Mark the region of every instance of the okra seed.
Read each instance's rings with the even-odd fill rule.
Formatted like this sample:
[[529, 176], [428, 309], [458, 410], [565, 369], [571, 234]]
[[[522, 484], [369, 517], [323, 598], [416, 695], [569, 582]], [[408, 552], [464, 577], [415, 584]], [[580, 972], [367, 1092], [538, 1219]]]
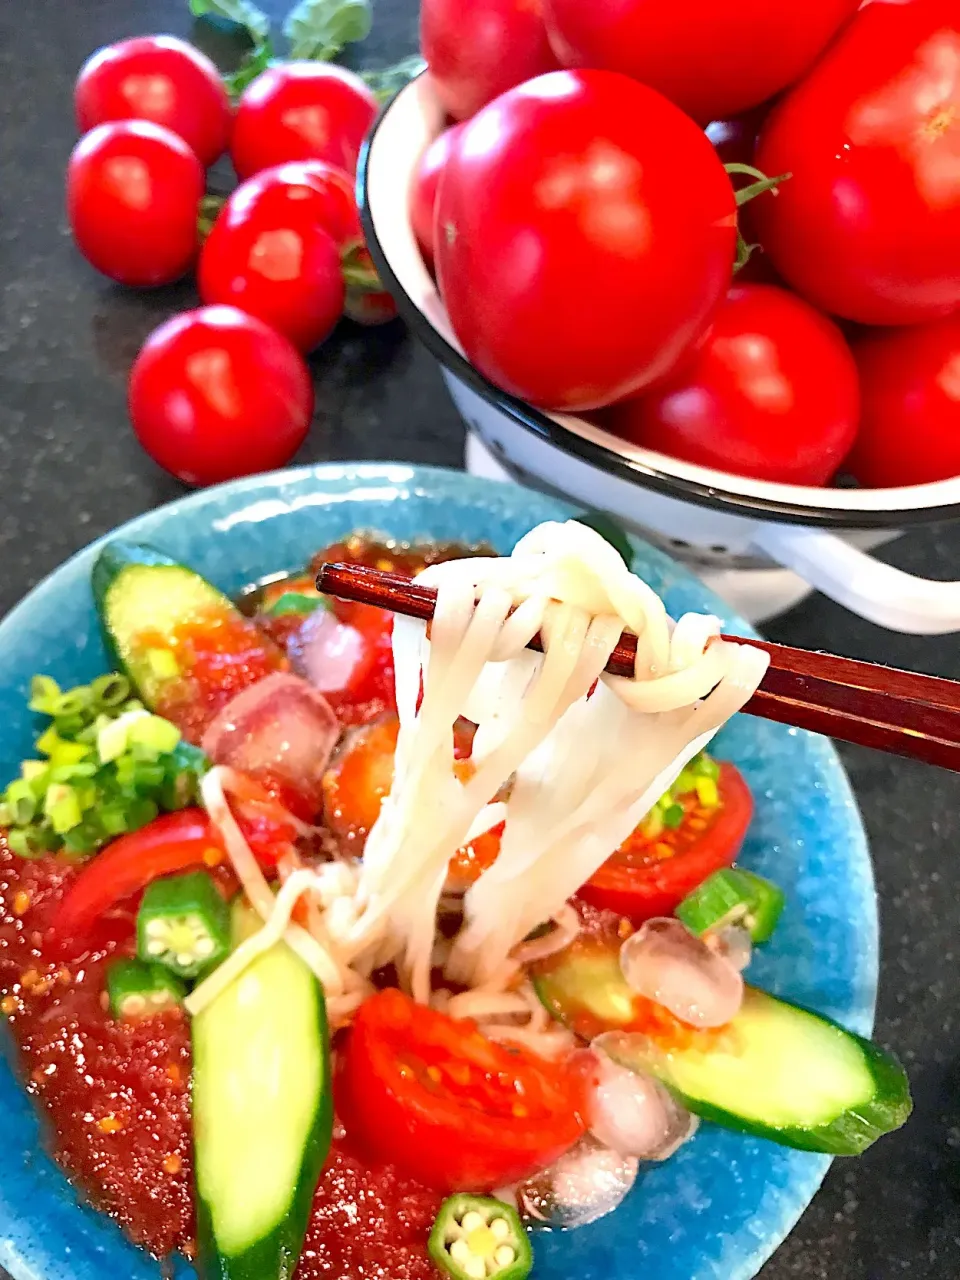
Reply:
[[148, 953], [153, 956], [160, 956], [166, 949], [165, 944], [160, 938], [153, 938], [148, 941], [147, 948]]
[[507, 1245], [501, 1245], [495, 1250], [494, 1259], [498, 1266], [502, 1267], [506, 1267], [512, 1264], [515, 1260], [515, 1254], [513, 1248]]
[[461, 1238], [454, 1241], [449, 1250], [452, 1259], [461, 1264], [471, 1257], [470, 1249], [465, 1240]]
[[213, 952], [215, 948], [215, 944], [212, 938], [205, 934], [197, 939], [195, 945], [195, 951], [197, 956], [201, 958], [209, 957]]
[[482, 1258], [475, 1256], [470, 1256], [463, 1262], [463, 1268], [467, 1275], [473, 1280], [484, 1280], [486, 1273], [486, 1267]]
[[510, 1229], [509, 1225], [504, 1218], [493, 1218], [489, 1225], [491, 1231], [498, 1240], [504, 1240], [510, 1236]]
[[466, 1213], [461, 1221], [461, 1225], [464, 1232], [468, 1234], [479, 1227], [485, 1226], [484, 1218], [479, 1212], [472, 1210]]
[[166, 923], [161, 919], [156, 918], [148, 921], [146, 925], [146, 933], [149, 938], [156, 938], [163, 937], [166, 931]]

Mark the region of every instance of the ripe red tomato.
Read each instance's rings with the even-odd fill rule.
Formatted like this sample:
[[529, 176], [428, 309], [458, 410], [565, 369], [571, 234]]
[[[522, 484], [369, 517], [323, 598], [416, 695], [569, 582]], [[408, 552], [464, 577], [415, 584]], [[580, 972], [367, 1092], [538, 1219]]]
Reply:
[[170, 129], [185, 141], [205, 167], [211, 165], [227, 148], [232, 120], [228, 94], [214, 64], [189, 44], [170, 35], [133, 38], [103, 48], [89, 58], [80, 71], [75, 88], [75, 110], [79, 132], [85, 133], [99, 124], [117, 120], [144, 119]]
[[500, 96], [460, 129], [441, 177], [437, 199], [437, 266], [440, 289], [458, 339], [475, 367], [505, 390], [546, 408], [581, 410], [599, 407], [635, 393], [670, 370], [699, 336], [729, 285], [736, 235], [733, 187], [703, 131], [656, 92], [613, 72], [554, 72]]
[[646, 396], [616, 406], [609, 412], [612, 429], [639, 445], [698, 464], [764, 480], [813, 485], [823, 484], [832, 476], [852, 445], [858, 420], [859, 400], [856, 367], [842, 334], [836, 326], [797, 297], [770, 285], [745, 285], [732, 288], [707, 338], [692, 358]]
[[285, 465], [305, 438], [313, 411], [314, 395], [310, 372], [289, 340], [257, 319], [231, 307], [215, 306], [184, 313], [164, 323], [147, 340], [132, 368], [128, 394], [129, 413], [139, 442], [157, 463], [188, 484], [205, 485]]
[[410, 193], [410, 215], [412, 227], [427, 266], [432, 270], [434, 263], [434, 218], [439, 180], [460, 126], [455, 126], [442, 132], [424, 151], [417, 164]]
[[230, 154], [241, 181], [268, 167], [289, 161], [318, 159], [355, 174], [360, 147], [377, 114], [377, 100], [360, 78], [344, 68], [325, 63], [293, 62], [269, 68], [254, 80], [243, 93], [236, 113]]
[[758, 105], [798, 79], [810, 67], [843, 23], [855, 13], [861, 0], [593, 0], [544, 0], [544, 18], [554, 51], [565, 66], [587, 66], [623, 72], [658, 90], [703, 124]]
[[518, 1045], [499, 1045], [485, 1038], [471, 1020], [457, 1020], [418, 1004], [397, 989], [386, 989], [366, 1000], [358, 1012], [340, 1062], [335, 1091], [337, 1108], [351, 1136], [370, 1152], [429, 1185], [453, 1192], [466, 1186], [475, 1191], [491, 1190], [547, 1167], [577, 1141], [584, 1129], [579, 1113], [580, 1084], [564, 1064], [550, 1062]]
[[559, 67], [550, 47], [541, 12], [540, 0], [422, 0], [420, 11], [420, 44], [439, 98], [448, 113], [457, 120], [467, 119], [498, 95], [534, 77]]
[[909, 4], [873, 3], [863, 10], [813, 71], [771, 114], [761, 134], [756, 163], [766, 173], [792, 172], [792, 179], [756, 201], [750, 215], [780, 274], [810, 301], [833, 314], [862, 323], [891, 325], [922, 322], [946, 314], [960, 305], [960, 11], [955, 0], [916, 0]]
[[927, 325], [864, 334], [852, 346], [859, 371], [862, 402], [860, 431], [847, 467], [861, 484], [875, 488], [926, 483], [960, 475], [960, 312]]
[[230, 196], [201, 251], [198, 275], [199, 293], [206, 304], [230, 304], [266, 322], [288, 337], [301, 351], [309, 352], [329, 336], [343, 312], [345, 293], [339, 245], [320, 220], [328, 197], [305, 180], [288, 183], [284, 170], [299, 166], [284, 166], [263, 172], [241, 186]]
[[204, 171], [193, 152], [179, 136], [160, 126], [140, 120], [102, 124], [84, 136], [72, 151], [67, 170], [67, 210], [74, 238], [83, 256], [104, 275], [131, 286], [158, 286], [180, 278], [192, 264], [198, 248], [197, 224], [198, 206], [205, 187]]
[[[695, 794], [690, 804], [684, 804], [685, 816], [679, 827], [665, 830], [652, 840], [644, 836], [642, 824], [584, 885], [576, 896], [596, 907], [609, 909], [636, 922], [672, 914], [681, 901], [713, 872], [733, 864], [739, 852], [753, 813], [752, 795], [742, 775], [732, 764], [722, 763], [718, 783], [720, 804], [712, 809], [697, 809]], [[673, 851], [664, 854], [664, 846]]]

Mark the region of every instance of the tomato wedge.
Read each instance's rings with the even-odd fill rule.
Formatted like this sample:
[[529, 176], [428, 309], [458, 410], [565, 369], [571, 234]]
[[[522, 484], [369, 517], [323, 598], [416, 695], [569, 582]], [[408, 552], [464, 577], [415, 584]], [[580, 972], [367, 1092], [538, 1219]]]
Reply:
[[111, 908], [138, 892], [155, 879], [204, 865], [219, 865], [224, 856], [218, 837], [205, 812], [198, 807], [160, 816], [141, 829], [117, 838], [86, 865], [65, 896], [52, 922], [53, 932], [62, 941], [82, 944], [91, 927]]
[[751, 791], [739, 771], [731, 763], [720, 764], [717, 785], [720, 803], [708, 809], [698, 803], [696, 793], [676, 798], [685, 811], [678, 826], [662, 830], [655, 836], [647, 835], [642, 824], [579, 891], [579, 897], [598, 908], [607, 908], [638, 923], [651, 918], [672, 914], [678, 903], [713, 872], [734, 862], [753, 814]]
[[544, 1060], [523, 1047], [496, 1044], [483, 1036], [471, 1020], [456, 1020], [416, 1003], [397, 989], [387, 989], [368, 999], [359, 1010], [341, 1060], [336, 1093], [337, 1108], [351, 1137], [371, 1154], [390, 1162], [427, 1185], [448, 1191], [469, 1187], [473, 1191], [492, 1190], [550, 1165], [583, 1134], [577, 1077], [564, 1066]]

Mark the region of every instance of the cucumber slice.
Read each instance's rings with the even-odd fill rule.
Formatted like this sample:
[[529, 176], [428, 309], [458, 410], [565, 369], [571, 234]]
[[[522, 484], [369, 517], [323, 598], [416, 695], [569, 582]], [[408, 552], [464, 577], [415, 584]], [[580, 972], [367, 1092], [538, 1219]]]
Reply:
[[624, 1066], [656, 1076], [689, 1110], [720, 1125], [773, 1140], [781, 1145], [837, 1155], [857, 1155], [883, 1134], [902, 1126], [912, 1109], [907, 1077], [897, 1061], [878, 1047], [817, 1014], [748, 987], [739, 1015], [723, 1029], [695, 1031], [633, 993], [619, 972], [619, 938], [589, 934], [539, 965], [533, 981], [540, 999], [553, 1016], [589, 1040], [604, 1032], [603, 1049]]
[[169, 690], [182, 676], [171, 642], [177, 627], [187, 622], [241, 617], [230, 600], [201, 576], [154, 549], [144, 545], [115, 542], [104, 548], [93, 567], [91, 584], [110, 652], [135, 686], [143, 702], [153, 710], [168, 700]]
[[[290, 1280], [297, 1266], [317, 1185], [332, 1134], [332, 1097], [325, 1006], [320, 984], [307, 966], [282, 942], [259, 958], [193, 1021], [193, 1110], [200, 1275], [209, 1280]], [[234, 906], [234, 941], [239, 942], [256, 924], [248, 908]]]

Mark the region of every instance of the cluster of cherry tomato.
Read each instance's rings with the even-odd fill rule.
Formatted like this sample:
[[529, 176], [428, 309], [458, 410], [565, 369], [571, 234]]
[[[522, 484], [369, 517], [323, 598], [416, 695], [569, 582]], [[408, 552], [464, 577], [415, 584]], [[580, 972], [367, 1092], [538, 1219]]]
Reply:
[[[377, 111], [377, 100], [361, 79], [342, 68], [319, 62], [289, 62], [268, 67], [245, 89], [234, 109], [216, 66], [190, 45], [172, 37], [154, 36], [124, 41], [101, 50], [82, 67], [74, 94], [81, 139], [71, 155], [67, 177], [68, 214], [78, 248], [95, 268], [125, 286], [150, 287], [173, 283], [195, 267], [202, 307], [170, 319], [150, 336], [130, 372], [129, 409], [136, 435], [155, 461], [188, 483], [205, 484], [285, 464], [308, 432], [314, 405], [313, 381], [303, 357], [326, 339], [343, 313], [364, 323], [379, 323], [396, 315], [391, 297], [383, 291], [364, 245], [353, 189], [359, 150]], [[205, 240], [201, 232], [212, 202], [206, 195], [206, 170], [227, 151], [241, 183], [223, 203]]]
[[684, 460], [763, 480], [822, 486], [844, 469], [867, 487], [922, 483], [960, 474], [960, 4], [946, 0], [545, 0], [541, 9], [522, 0], [421, 0], [421, 46], [451, 125], [422, 155], [411, 198], [411, 221], [463, 349], [476, 367], [498, 386], [546, 410], [586, 413], [634, 443]]

